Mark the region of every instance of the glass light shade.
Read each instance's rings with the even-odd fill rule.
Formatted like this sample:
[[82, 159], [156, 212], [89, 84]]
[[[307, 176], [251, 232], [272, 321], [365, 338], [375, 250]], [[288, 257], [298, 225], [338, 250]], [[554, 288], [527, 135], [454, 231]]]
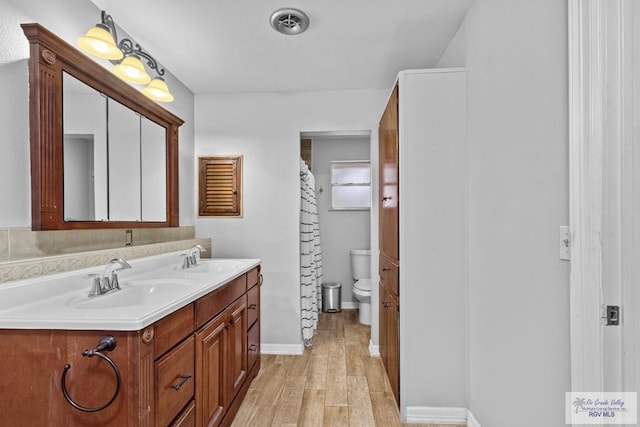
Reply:
[[108, 28], [101, 24], [97, 24], [97, 25], [88, 30], [85, 36], [78, 39], [77, 44], [85, 51], [95, 56], [106, 59], [113, 60], [117, 60], [123, 58], [123, 53], [117, 46]]
[[167, 85], [162, 78], [158, 77], [152, 80], [142, 91], [146, 96], [154, 100], [162, 102], [172, 102], [174, 99], [173, 95], [170, 93]]
[[146, 71], [144, 66], [137, 55], [131, 55], [126, 57], [118, 64], [114, 66], [114, 73], [124, 80], [139, 84], [145, 84], [150, 82], [151, 78]]

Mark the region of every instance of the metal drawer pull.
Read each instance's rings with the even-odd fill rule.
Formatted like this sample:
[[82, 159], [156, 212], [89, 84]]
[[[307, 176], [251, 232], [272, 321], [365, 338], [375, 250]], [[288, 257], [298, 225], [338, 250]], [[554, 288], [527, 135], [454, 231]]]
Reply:
[[256, 344], [252, 344], [249, 348], [249, 351], [254, 352], [256, 352], [258, 347], [257, 346]]
[[182, 380], [177, 384], [172, 384], [171, 387], [177, 391], [181, 389], [181, 387], [193, 376], [190, 374], [182, 374], [184, 375], [180, 375], [180, 377]]
[[257, 308], [257, 304], [250, 304], [248, 307], [248, 309], [255, 309]]

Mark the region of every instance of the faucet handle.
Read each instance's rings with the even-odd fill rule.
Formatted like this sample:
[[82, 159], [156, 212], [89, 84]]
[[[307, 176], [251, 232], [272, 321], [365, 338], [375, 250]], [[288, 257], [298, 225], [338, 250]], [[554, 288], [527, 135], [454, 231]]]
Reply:
[[183, 258], [182, 266], [181, 268], [183, 269], [187, 269], [191, 267], [191, 255], [185, 254], [181, 254], [181, 255]]
[[88, 295], [90, 297], [92, 297], [103, 294], [101, 283], [101, 278], [100, 280], [101, 275], [97, 273], [92, 273], [84, 276], [83, 275], [83, 279], [91, 279], [92, 283], [91, 288]]
[[[111, 290], [119, 290], [121, 289], [119, 283], [117, 274], [117, 270], [113, 270], [111, 274], [110, 283]], [[131, 268], [129, 267], [124, 267], [127, 268]]]

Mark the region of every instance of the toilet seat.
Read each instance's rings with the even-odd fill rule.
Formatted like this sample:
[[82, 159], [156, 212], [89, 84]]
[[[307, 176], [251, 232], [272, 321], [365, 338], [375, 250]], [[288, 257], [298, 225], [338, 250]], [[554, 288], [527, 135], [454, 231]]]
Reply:
[[354, 285], [354, 289], [358, 289], [359, 291], [366, 292], [371, 292], [371, 279], [361, 279], [357, 281], [356, 281]]

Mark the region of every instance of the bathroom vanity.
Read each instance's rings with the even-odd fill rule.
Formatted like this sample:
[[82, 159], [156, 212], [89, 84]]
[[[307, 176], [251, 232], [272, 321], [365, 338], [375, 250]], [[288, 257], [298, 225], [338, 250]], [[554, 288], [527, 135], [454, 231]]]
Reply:
[[[180, 254], [174, 253], [131, 261], [133, 268], [120, 272], [121, 290], [91, 298], [87, 297], [91, 281], [83, 279], [92, 269], [17, 282], [0, 287], [0, 359], [3, 370], [0, 386], [0, 418], [5, 425], [66, 426], [205, 426], [230, 425], [253, 379], [260, 369], [260, 293], [261, 277], [259, 260], [202, 260], [195, 266], [185, 269], [180, 267]], [[114, 350], [91, 354], [104, 336], [112, 336], [116, 344]], [[112, 399], [113, 403], [97, 411]]]

